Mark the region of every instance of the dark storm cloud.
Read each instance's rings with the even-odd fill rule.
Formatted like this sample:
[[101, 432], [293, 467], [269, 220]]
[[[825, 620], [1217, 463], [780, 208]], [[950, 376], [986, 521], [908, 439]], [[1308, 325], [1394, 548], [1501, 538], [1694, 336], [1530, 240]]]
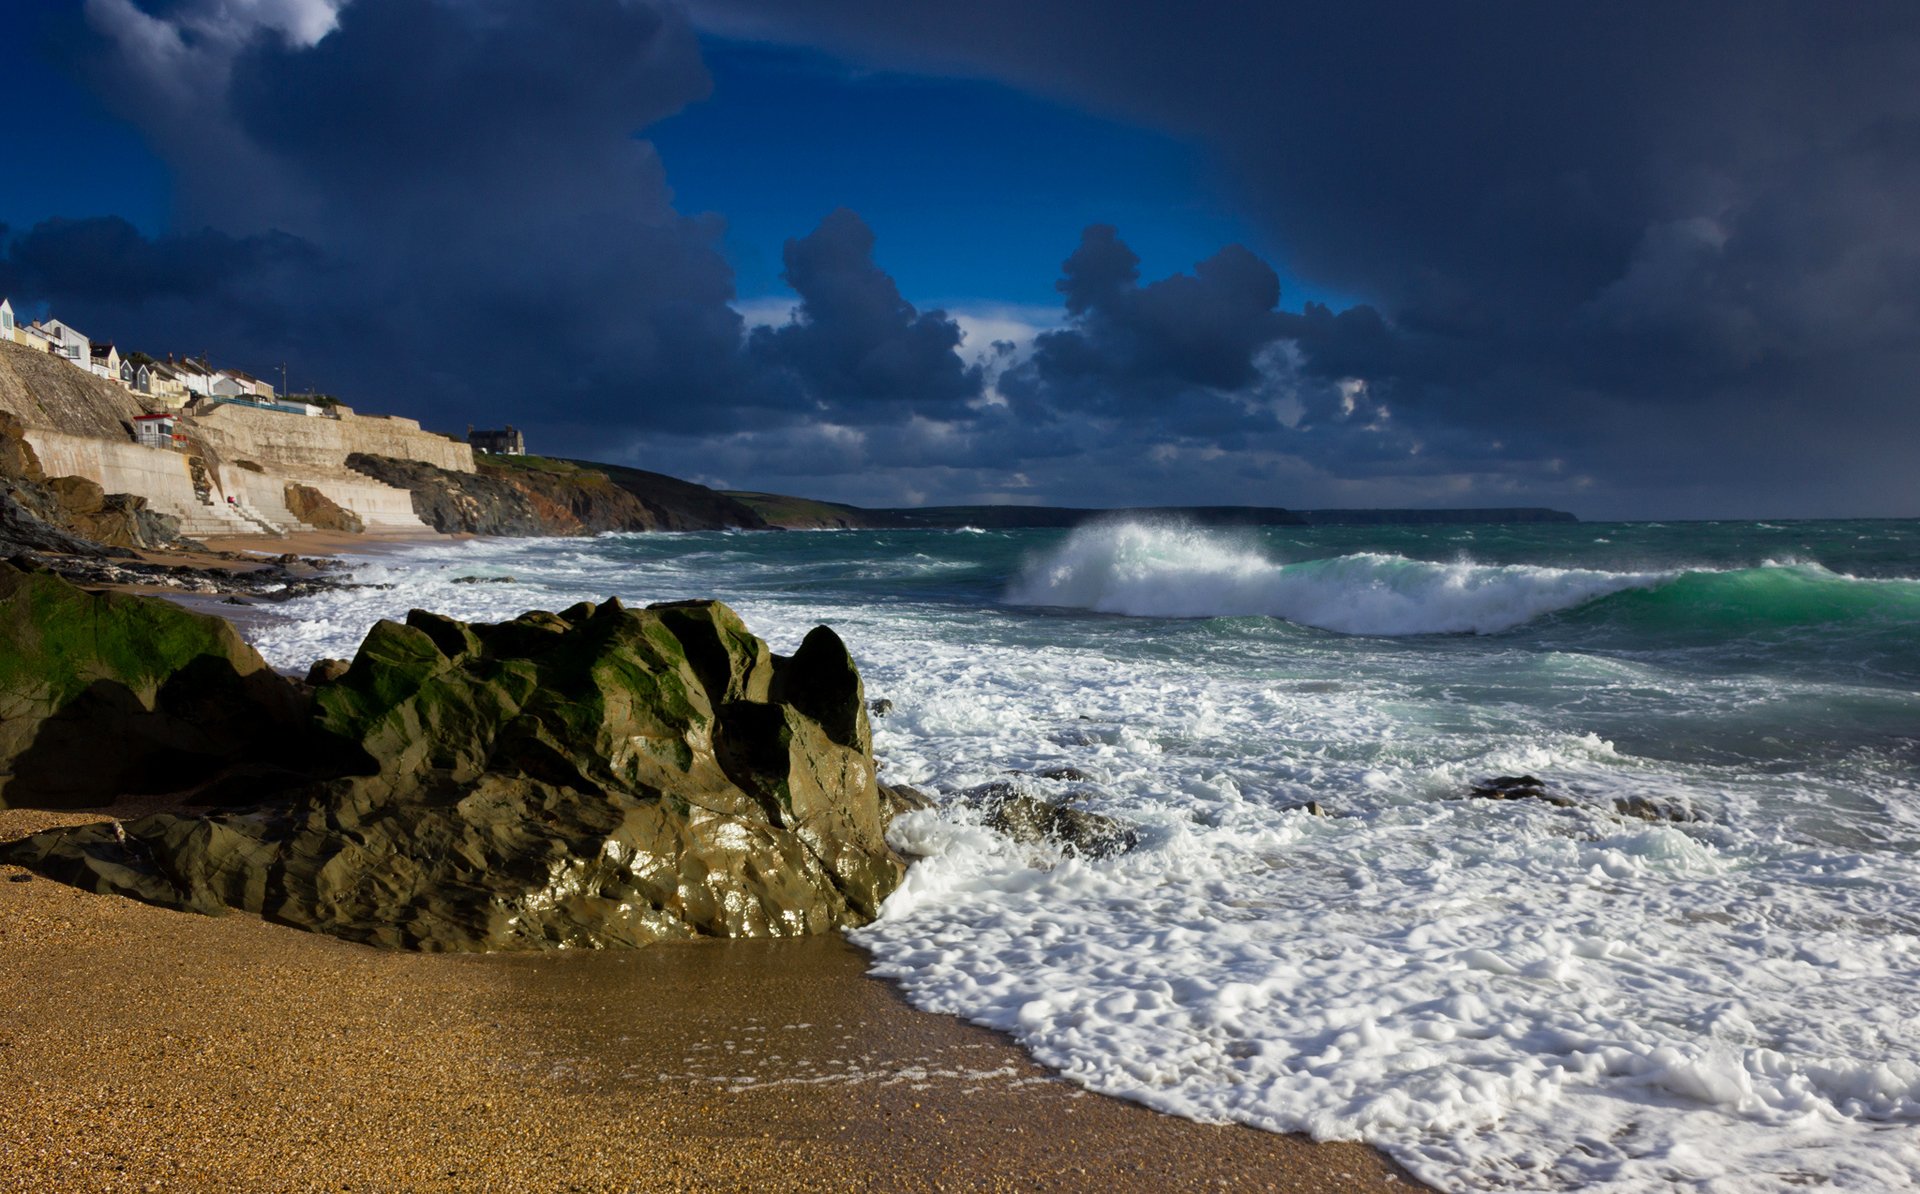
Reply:
[[120, 220], [52, 221], [15, 240], [6, 257], [14, 285], [82, 326], [155, 351], [218, 349], [258, 369], [287, 359], [295, 385], [316, 384], [369, 408], [405, 411], [441, 427], [512, 420], [553, 446], [615, 453], [644, 432], [700, 433], [819, 415], [895, 418], [977, 397], [981, 375], [955, 355], [960, 330], [940, 312], [916, 312], [872, 259], [872, 234], [847, 211], [789, 247], [789, 277], [802, 299], [795, 322], [747, 340], [715, 217], [680, 214], [645, 128], [710, 91], [696, 41], [677, 9], [644, 0], [561, 0], [535, 5], [504, 0], [293, 0], [249, 10], [200, 0], [144, 9], [123, 0], [91, 0], [87, 15], [102, 39], [97, 74], [102, 90], [147, 130], [176, 171], [177, 207], [226, 231], [146, 237]]
[[0, 225], [0, 291], [59, 296], [73, 301], [136, 304], [176, 298], [192, 299], [218, 294], [244, 279], [257, 282], [273, 275], [295, 275], [324, 265], [323, 255], [312, 245], [284, 233], [237, 238], [208, 228], [196, 233], [148, 238], [126, 220], [115, 217], [47, 220], [16, 236]]
[[[818, 45], [878, 65], [983, 76], [1207, 142], [1233, 172], [1247, 210], [1265, 223], [1291, 270], [1365, 304], [1353, 311], [1312, 308], [1289, 320], [1286, 382], [1363, 380], [1365, 391], [1317, 388], [1302, 400], [1342, 415], [1349, 400], [1385, 409], [1416, 464], [1442, 475], [1519, 476], [1559, 459], [1560, 492], [1619, 509], [1917, 511], [1920, 485], [1907, 458], [1920, 426], [1911, 395], [1920, 338], [1920, 8], [1907, 3], [1349, 4], [1134, 3], [1087, 22], [1084, 6], [1055, 0], [987, 0], [965, 7], [912, 0], [723, 0], [695, 5], [696, 19], [729, 33]], [[1074, 353], [1115, 340], [1082, 325], [1035, 369], [1065, 380], [1130, 358], [1168, 385], [1183, 374], [1150, 354]], [[1108, 258], [1086, 295], [1125, 289], [1124, 263]], [[1349, 437], [1327, 451], [1328, 468], [1371, 449]]]
[[1228, 444], [1251, 429], [1275, 424], [1273, 414], [1241, 400], [1265, 381], [1261, 356], [1283, 335], [1284, 319], [1275, 309], [1281, 292], [1275, 271], [1241, 246], [1229, 246], [1185, 272], [1141, 284], [1138, 258], [1111, 225], [1087, 227], [1076, 250], [1064, 261], [1056, 289], [1062, 294], [1066, 326], [1036, 336], [1030, 357], [1000, 375], [997, 386], [1027, 422], [1038, 424], [1106, 417], [1129, 429], [1128, 438], [1202, 437]]
[[849, 413], [858, 420], [888, 417], [885, 407], [898, 417], [917, 412], [950, 413], [982, 392], [982, 369], [963, 364], [957, 353], [962, 341], [961, 328], [942, 311], [920, 312], [901, 295], [894, 281], [873, 262], [874, 234], [857, 214], [842, 208], [828, 215], [811, 234], [785, 243], [783, 279], [802, 299], [787, 325], [755, 328], [748, 348], [753, 361], [784, 375], [816, 409]]

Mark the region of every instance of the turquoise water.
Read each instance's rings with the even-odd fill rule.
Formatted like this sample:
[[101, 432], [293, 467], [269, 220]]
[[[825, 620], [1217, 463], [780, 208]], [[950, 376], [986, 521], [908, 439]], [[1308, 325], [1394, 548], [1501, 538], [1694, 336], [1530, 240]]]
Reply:
[[[1123, 523], [1074, 531], [700, 534], [458, 543], [362, 560], [363, 577], [391, 585], [290, 602], [259, 643], [277, 665], [348, 653], [374, 619], [420, 605], [472, 619], [616, 594], [633, 602], [719, 595], [783, 651], [817, 621], [835, 625], [895, 714], [875, 724], [885, 777], [940, 792], [1064, 765], [1090, 782], [1017, 781], [1141, 825], [1141, 850], [1097, 863], [1001, 842], [955, 804], [896, 822], [896, 843], [922, 857], [863, 945], [918, 1004], [1001, 1027], [1073, 1081], [1194, 1118], [1376, 1142], [1434, 1183], [1453, 1189], [1899, 1189], [1920, 1174], [1920, 522], [1867, 521], [1210, 531]], [[1462, 799], [1476, 780], [1536, 774], [1575, 806]], [[1650, 824], [1615, 810], [1628, 797], [1653, 800], [1686, 819]], [[469, 575], [513, 576], [513, 584], [455, 584]]]

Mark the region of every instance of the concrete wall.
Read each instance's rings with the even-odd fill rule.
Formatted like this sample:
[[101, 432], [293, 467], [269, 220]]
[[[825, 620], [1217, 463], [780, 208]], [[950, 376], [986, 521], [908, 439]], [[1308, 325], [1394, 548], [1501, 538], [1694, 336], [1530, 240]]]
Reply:
[[180, 452], [38, 428], [27, 428], [25, 435], [49, 477], [76, 475], [97, 481], [107, 493], [131, 493], [146, 497], [151, 509], [181, 518], [184, 532], [193, 536], [258, 533], [260, 529], [226, 508], [223, 498], [216, 507], [201, 503], [195, 492], [186, 455]]
[[221, 494], [232, 493], [269, 519], [292, 530], [304, 526], [284, 506], [285, 487], [290, 481], [313, 486], [337, 504], [359, 515], [369, 532], [421, 532], [428, 529], [413, 510], [411, 492], [360, 476], [358, 481], [331, 474], [298, 474], [275, 471], [256, 473], [229, 465], [221, 470]]
[[[133, 493], [147, 498], [152, 509], [179, 517], [187, 535], [258, 534], [264, 529], [246, 511], [285, 531], [303, 527], [283, 505], [288, 482], [310, 485], [361, 517], [370, 531], [420, 533], [429, 530], [414, 512], [410, 493], [345, 468], [346, 456], [355, 452], [421, 460], [452, 471], [474, 472], [471, 447], [423, 431], [412, 419], [351, 416], [339, 420], [233, 406], [179, 419], [179, 430], [208, 449], [212, 502], [202, 502], [195, 493], [186, 453], [134, 444], [128, 426], [145, 409], [136, 397], [116, 384], [92, 377], [55, 356], [0, 341], [0, 409], [17, 415], [48, 476], [78, 475], [98, 482], [109, 493]], [[238, 467], [241, 460], [257, 464], [263, 472]], [[227, 504], [232, 495], [244, 509]]]
[[319, 418], [224, 404], [206, 413], [194, 413], [182, 428], [191, 437], [207, 445], [222, 461], [249, 460], [268, 466], [303, 472], [344, 473], [346, 456], [357, 452], [423, 461], [451, 471], [474, 472], [475, 468], [471, 447], [421, 430], [414, 419], [349, 416], [339, 419]]

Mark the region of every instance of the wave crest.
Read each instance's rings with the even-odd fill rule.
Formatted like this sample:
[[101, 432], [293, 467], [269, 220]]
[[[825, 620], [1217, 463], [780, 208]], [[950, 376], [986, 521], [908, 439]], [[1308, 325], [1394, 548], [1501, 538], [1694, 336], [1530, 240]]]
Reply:
[[1492, 634], [1624, 590], [1657, 586], [1678, 574], [1669, 572], [1618, 572], [1465, 562], [1437, 563], [1371, 551], [1289, 564], [1277, 563], [1245, 539], [1191, 528], [1122, 523], [1082, 527], [1050, 553], [1029, 562], [1006, 595], [1015, 604], [1059, 606], [1141, 617], [1266, 616], [1340, 633], [1390, 636], [1455, 633]]

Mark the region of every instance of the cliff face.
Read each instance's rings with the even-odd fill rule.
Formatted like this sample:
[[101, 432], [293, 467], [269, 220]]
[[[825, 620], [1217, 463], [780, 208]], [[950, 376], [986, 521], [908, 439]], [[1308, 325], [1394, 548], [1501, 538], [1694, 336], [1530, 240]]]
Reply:
[[485, 474], [452, 472], [420, 461], [356, 453], [345, 458], [348, 467], [386, 485], [409, 491], [415, 513], [424, 524], [441, 533], [501, 536], [533, 536], [580, 533], [577, 525], [556, 529], [554, 518], [544, 514], [525, 491], [501, 478]]
[[0, 551], [49, 551], [64, 554], [97, 554], [100, 548], [153, 548], [175, 543], [180, 531], [178, 521], [150, 509], [145, 497], [128, 493], [108, 493], [95, 480], [79, 475], [49, 476], [16, 416], [0, 411]]
[[766, 523], [747, 507], [700, 485], [638, 470], [537, 457], [482, 456], [473, 474], [455, 473], [418, 461], [356, 453], [348, 458], [349, 466], [362, 474], [411, 492], [415, 511], [424, 523], [443, 533], [537, 536], [594, 534], [603, 532], [676, 531], [766, 527]]
[[717, 529], [768, 529], [774, 525], [751, 506], [730, 495], [701, 485], [658, 473], [615, 465], [576, 461], [567, 463], [606, 474], [612, 483], [635, 497], [651, 518], [650, 525], [633, 529], [679, 531]]
[[15, 415], [24, 427], [121, 440], [130, 439], [129, 421], [144, 411], [136, 398], [121, 387], [86, 372], [60, 358], [7, 341], [0, 341], [0, 410]]

